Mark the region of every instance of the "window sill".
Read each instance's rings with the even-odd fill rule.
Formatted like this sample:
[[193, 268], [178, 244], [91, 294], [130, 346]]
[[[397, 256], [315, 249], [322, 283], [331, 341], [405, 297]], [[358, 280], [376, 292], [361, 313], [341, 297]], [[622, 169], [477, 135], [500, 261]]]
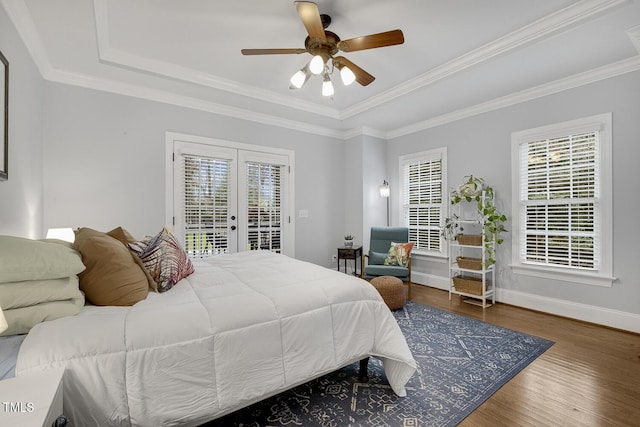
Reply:
[[584, 273], [573, 271], [569, 271], [547, 267], [518, 264], [511, 264], [509, 267], [511, 268], [513, 273], [523, 275], [541, 278], [550, 279], [603, 287], [612, 287], [613, 281], [618, 280], [614, 277], [595, 273]]

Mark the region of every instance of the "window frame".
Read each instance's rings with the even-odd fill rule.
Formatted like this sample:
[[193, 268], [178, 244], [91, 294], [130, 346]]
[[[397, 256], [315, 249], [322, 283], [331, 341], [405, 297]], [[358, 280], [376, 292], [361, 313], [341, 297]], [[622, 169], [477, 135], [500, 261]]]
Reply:
[[[439, 222], [439, 229], [441, 230], [447, 215], [449, 201], [448, 197], [447, 170], [447, 147], [433, 149], [399, 156], [399, 204], [399, 222], [401, 226], [409, 227], [405, 214], [405, 190], [408, 184], [404, 182], [405, 177], [404, 170], [405, 165], [431, 161], [437, 158], [441, 160], [441, 187], [442, 197]], [[439, 258], [447, 258], [448, 254], [446, 241], [439, 231], [439, 251], [429, 251], [415, 247], [412, 251], [412, 255]]]
[[[283, 206], [286, 210], [283, 219], [282, 253], [291, 257], [295, 257], [295, 217], [293, 213], [295, 209], [295, 152], [291, 150], [224, 140], [174, 132], [166, 130], [165, 135], [165, 223], [173, 230], [176, 216], [174, 199], [178, 195], [174, 183], [174, 150], [176, 145], [183, 144], [189, 145], [191, 150], [197, 150], [198, 146], [207, 153], [211, 150], [221, 149], [235, 150], [237, 154], [236, 162], [248, 160], [259, 161], [286, 160], [287, 175], [286, 184], [287, 201]], [[240, 200], [236, 200], [237, 208], [244, 208]], [[236, 178], [241, 179], [243, 174], [238, 173]], [[238, 247], [238, 252], [244, 251], [244, 248]], [[180, 231], [174, 230], [177, 236]], [[238, 186], [243, 184], [238, 181]]]
[[[614, 280], [613, 273], [613, 236], [612, 171], [612, 113], [597, 115], [511, 133], [511, 144], [512, 186], [512, 272], [518, 274], [596, 286], [611, 287]], [[587, 270], [576, 267], [532, 264], [522, 260], [520, 255], [524, 237], [524, 217], [521, 200], [520, 187], [521, 174], [525, 171], [520, 170], [520, 149], [522, 145], [548, 139], [557, 139], [572, 135], [593, 132], [598, 134], [597, 142], [599, 153], [599, 161], [596, 187], [600, 188], [599, 193], [596, 197], [599, 213], [600, 230], [596, 234], [599, 238], [599, 257], [594, 263], [598, 266], [597, 270]]]

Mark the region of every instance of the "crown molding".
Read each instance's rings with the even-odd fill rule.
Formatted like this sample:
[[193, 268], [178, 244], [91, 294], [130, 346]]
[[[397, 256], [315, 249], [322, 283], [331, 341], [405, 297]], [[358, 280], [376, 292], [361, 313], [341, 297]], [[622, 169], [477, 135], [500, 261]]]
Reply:
[[350, 129], [351, 130], [346, 130], [342, 132], [341, 137], [344, 141], [355, 137], [362, 136], [368, 136], [387, 140], [387, 132], [381, 130], [366, 126], [362, 126], [362, 127]]
[[607, 65], [492, 100], [435, 117], [387, 132], [367, 126], [346, 130], [339, 130], [310, 124], [215, 103], [195, 98], [177, 95], [173, 93], [80, 74], [63, 71], [50, 68], [45, 79], [52, 81], [169, 104], [260, 123], [344, 140], [363, 135], [389, 140], [477, 115], [539, 98], [624, 74], [640, 70], [640, 54], [636, 56]]
[[429, 85], [500, 55], [519, 48], [539, 39], [546, 37], [575, 24], [603, 13], [622, 4], [626, 3], [630, 0], [582, 0], [567, 7], [537, 20], [508, 34], [430, 70], [416, 77], [349, 107], [341, 111], [341, 118], [346, 119]]
[[342, 139], [343, 132], [330, 128], [261, 113], [186, 96], [178, 95], [172, 92], [149, 88], [108, 79], [55, 69], [51, 69], [46, 78], [51, 81], [100, 91], [178, 106], [249, 121], [283, 128], [335, 138]]
[[435, 117], [387, 132], [387, 138], [391, 139], [410, 134], [470, 117], [539, 98], [624, 74], [640, 70], [640, 54], [632, 57], [610, 64], [531, 88], [449, 113]]
[[628, 35], [637, 51], [640, 53], [640, 25], [634, 27], [627, 30], [627, 35]]
[[171, 92], [147, 88], [140, 86], [74, 72], [60, 70], [53, 68], [27, 6], [23, 0], [0, 0], [2, 5], [24, 43], [43, 79], [54, 82], [144, 99], [160, 102], [172, 105], [184, 107], [226, 116], [328, 137], [344, 139], [344, 132], [331, 128], [309, 124], [307, 123], [220, 104], [199, 99], [175, 94]]
[[598, 15], [629, 1], [630, 0], [582, 0], [551, 14], [437, 67], [419, 76], [344, 109], [340, 111], [291, 97], [282, 96], [262, 89], [245, 85], [191, 69], [126, 53], [109, 46], [108, 19], [107, 0], [94, 0], [94, 6], [98, 43], [99, 57], [102, 62], [139, 70], [222, 90], [336, 119], [345, 120], [423, 87], [429, 85], [500, 55], [519, 48], [541, 38], [546, 37], [570, 26]]
[[30, 13], [24, 1], [0, 0], [2, 5], [24, 43], [41, 75], [45, 78], [49, 73], [51, 69], [51, 64]]
[[127, 68], [132, 68], [146, 73], [153, 74], [224, 91], [298, 110], [306, 111], [310, 113], [335, 119], [339, 119], [340, 115], [338, 110], [302, 100], [277, 94], [271, 91], [245, 85], [229, 80], [167, 62], [159, 61], [135, 55], [110, 47], [107, 52], [100, 52], [100, 62]]
[[[556, 93], [630, 72], [640, 70], [640, 55], [502, 97], [435, 117], [386, 132], [372, 127], [365, 126], [348, 130], [342, 130], [316, 125], [220, 104], [174, 93], [92, 76], [56, 69], [52, 67], [41, 39], [24, 1], [18, 0], [0, 0], [26, 46], [42, 76], [46, 80], [179, 106], [283, 128], [345, 140], [362, 135], [388, 140], [484, 113]], [[628, 0], [591, 1], [580, 1], [583, 18], [575, 17], [576, 21], [623, 3]], [[640, 41], [640, 25], [627, 31], [633, 42]], [[441, 79], [446, 75], [445, 64], [440, 69]], [[94, 0], [96, 5], [105, 6], [104, 0]], [[418, 80], [433, 73], [429, 72], [414, 80]], [[429, 77], [433, 79], [438, 77], [434, 74]]]
[[155, 74], [234, 93], [244, 96], [336, 119], [345, 120], [421, 88], [429, 85], [500, 55], [519, 48], [541, 38], [546, 37], [575, 24], [598, 15], [629, 1], [630, 0], [582, 0], [551, 14], [437, 67], [419, 76], [346, 108], [341, 111], [291, 97], [281, 95], [259, 88], [249, 86], [177, 65], [129, 54], [109, 46], [109, 32], [107, 0], [94, 0], [94, 6], [98, 43], [99, 57], [102, 62]]
[[280, 95], [275, 92], [252, 86], [244, 85], [232, 80], [226, 79], [190, 68], [167, 62], [132, 54], [110, 46], [109, 41], [109, 24], [107, 0], [94, 0], [94, 10], [99, 61], [103, 63], [129, 69], [133, 69], [150, 74], [158, 75], [202, 86], [208, 87], [283, 106], [335, 119], [341, 118], [339, 110], [289, 96]]

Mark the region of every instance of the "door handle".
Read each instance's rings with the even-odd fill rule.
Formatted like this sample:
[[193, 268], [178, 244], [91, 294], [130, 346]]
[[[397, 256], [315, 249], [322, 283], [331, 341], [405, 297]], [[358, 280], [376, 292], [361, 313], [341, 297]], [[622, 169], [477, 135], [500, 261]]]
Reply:
[[236, 226], [234, 225], [233, 225], [230, 227], [232, 231], [236, 230]]

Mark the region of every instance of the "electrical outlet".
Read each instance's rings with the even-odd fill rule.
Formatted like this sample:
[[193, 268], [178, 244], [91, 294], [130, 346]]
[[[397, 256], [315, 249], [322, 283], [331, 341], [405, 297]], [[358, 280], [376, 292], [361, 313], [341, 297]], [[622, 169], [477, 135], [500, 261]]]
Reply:
[[332, 256], [332, 262], [335, 263], [337, 262], [337, 256], [338, 255], [334, 254]]

